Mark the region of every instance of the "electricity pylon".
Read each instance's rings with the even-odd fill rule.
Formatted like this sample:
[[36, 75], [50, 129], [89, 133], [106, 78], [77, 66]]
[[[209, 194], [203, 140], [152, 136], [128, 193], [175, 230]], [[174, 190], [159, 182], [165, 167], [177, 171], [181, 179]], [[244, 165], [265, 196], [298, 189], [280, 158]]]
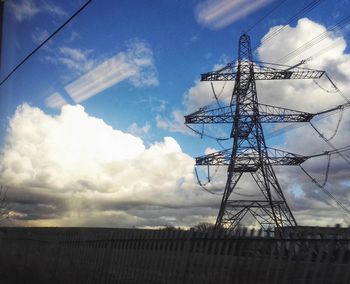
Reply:
[[[253, 216], [264, 229], [274, 227], [297, 226], [296, 221], [287, 203], [273, 168], [272, 165], [299, 165], [310, 157], [295, 154], [267, 147], [263, 132], [262, 123], [296, 122], [309, 122], [316, 114], [310, 113], [259, 103], [257, 95], [256, 80], [316, 79], [323, 75], [324, 71], [297, 67], [301, 64], [290, 67], [273, 64], [264, 64], [253, 62], [250, 40], [248, 34], [243, 34], [239, 40], [238, 61], [230, 63], [221, 69], [201, 75], [201, 81], [235, 81], [234, 89], [228, 106], [211, 109], [205, 107], [185, 117], [185, 124], [228, 123], [232, 124], [230, 136], [233, 140], [232, 148], [196, 158], [196, 165], [219, 165], [228, 166], [228, 174], [220, 208], [216, 222], [216, 227], [223, 227], [234, 229], [248, 212]], [[258, 191], [262, 193], [261, 198], [252, 200], [247, 199], [239, 200], [233, 198], [232, 194], [243, 173], [250, 173], [257, 185]]]

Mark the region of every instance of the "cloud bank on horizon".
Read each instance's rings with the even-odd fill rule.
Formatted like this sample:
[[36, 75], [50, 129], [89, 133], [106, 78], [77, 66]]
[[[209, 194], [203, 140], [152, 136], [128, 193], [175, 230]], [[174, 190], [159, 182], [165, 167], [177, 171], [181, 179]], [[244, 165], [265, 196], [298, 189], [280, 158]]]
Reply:
[[[4, 184], [11, 189], [10, 201], [13, 216], [20, 216], [17, 221], [21, 224], [33, 225], [94, 225], [102, 226], [108, 224], [112, 226], [130, 225], [139, 226], [166, 225], [175, 222], [183, 222], [176, 213], [172, 214], [166, 212], [176, 211], [178, 207], [192, 210], [210, 205], [212, 201], [199, 192], [194, 181], [193, 173], [194, 159], [182, 152], [179, 145], [173, 138], [169, 137], [146, 148], [141, 138], [112, 128], [100, 119], [89, 116], [81, 105], [65, 105], [58, 116], [47, 115], [37, 108], [24, 104], [19, 107], [10, 122], [6, 144], [1, 154], [0, 177]], [[154, 212], [153, 222], [145, 219], [146, 210], [160, 212], [160, 217]], [[186, 217], [203, 219], [203, 215]], [[90, 218], [90, 213], [95, 217], [94, 222]], [[124, 220], [115, 217], [119, 215], [123, 216]], [[32, 206], [22, 206], [32, 202]]]

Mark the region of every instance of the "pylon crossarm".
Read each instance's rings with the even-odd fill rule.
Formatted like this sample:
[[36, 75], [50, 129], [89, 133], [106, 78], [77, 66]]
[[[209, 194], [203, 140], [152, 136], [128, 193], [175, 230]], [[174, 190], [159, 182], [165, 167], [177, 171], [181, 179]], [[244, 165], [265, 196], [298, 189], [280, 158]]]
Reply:
[[197, 166], [206, 165], [212, 166], [217, 165], [224, 166], [228, 166], [230, 163], [231, 154], [232, 148], [228, 149], [227, 149], [216, 152], [198, 157], [196, 157], [196, 164]]
[[266, 104], [259, 103], [259, 118], [261, 123], [270, 123], [293, 122], [308, 122], [316, 115], [311, 113], [294, 110], [287, 108], [280, 107]]
[[[273, 148], [267, 146], [267, 157], [264, 157], [269, 161], [271, 165], [277, 165], [281, 166], [290, 165], [300, 165], [311, 157], [296, 154]], [[259, 153], [253, 150], [249, 147], [240, 147], [239, 151], [237, 151], [237, 155], [235, 161], [234, 171], [241, 172], [243, 169], [249, 172], [256, 171], [260, 163], [259, 157]], [[196, 166], [228, 166], [231, 162], [231, 158], [232, 148], [216, 152], [206, 155], [201, 156], [196, 158]]]
[[[294, 122], [309, 122], [316, 115], [314, 114], [271, 105], [258, 103], [259, 113], [259, 121], [262, 123], [271, 123]], [[200, 124], [207, 123], [205, 124], [233, 123], [234, 119], [234, 114], [236, 106], [234, 103], [233, 105], [217, 108], [213, 108], [211, 109], [207, 107], [202, 108], [195, 112], [186, 116], [185, 117], [185, 124]], [[242, 120], [252, 118], [254, 115], [254, 113], [246, 113], [241, 115]]]
[[309, 156], [305, 156], [293, 153], [278, 149], [270, 147], [266, 147], [267, 153], [267, 157], [266, 158], [270, 161], [271, 165], [277, 165], [281, 166], [286, 165], [299, 165], [306, 161], [306, 160], [310, 158]]
[[230, 62], [222, 68], [218, 70], [201, 74], [201, 81], [234, 81], [236, 77], [236, 70], [237, 72], [236, 64], [232, 62]]
[[199, 109], [199, 110], [193, 113], [186, 116], [185, 117], [185, 124], [192, 124], [213, 123], [232, 123], [234, 114], [233, 114], [235, 107], [236, 106], [226, 106], [224, 107], [209, 109], [207, 107]]
[[[279, 65], [268, 63], [253, 62], [253, 72], [255, 80], [274, 80], [297, 79], [316, 79], [321, 78], [325, 71], [306, 68], [295, 67], [293, 66], [291, 67], [283, 65]], [[234, 81], [237, 76], [237, 64], [232, 62], [224, 67], [218, 70], [201, 74], [201, 81]], [[242, 75], [249, 74], [250, 70], [246, 69], [247, 70], [241, 70], [240, 74]]]
[[317, 79], [321, 77], [326, 71], [306, 68], [303, 68], [292, 66], [281, 65], [262, 62], [253, 62], [254, 66], [254, 76], [255, 80], [273, 80], [296, 79]]

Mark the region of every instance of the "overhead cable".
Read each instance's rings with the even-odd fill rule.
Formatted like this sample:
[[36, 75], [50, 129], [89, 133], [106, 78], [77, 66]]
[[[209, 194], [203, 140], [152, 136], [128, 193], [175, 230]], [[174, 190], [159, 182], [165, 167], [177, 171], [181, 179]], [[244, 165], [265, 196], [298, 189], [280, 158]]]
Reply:
[[31, 52], [18, 64], [6, 75], [4, 79], [1, 80], [0, 85], [0, 86], [10, 78], [17, 70], [19, 68], [32, 56], [43, 46], [50, 40], [61, 30], [72, 20], [89, 4], [90, 4], [92, 0], [89, 0], [83, 5], [69, 18], [57, 29], [49, 36], [38, 46]]
[[338, 200], [335, 197], [335, 196], [326, 189], [325, 186], [322, 185], [314, 178], [300, 165], [299, 166], [304, 173], [309, 177], [312, 182], [316, 185], [327, 195], [334, 201], [338, 204], [338, 206], [342, 208], [347, 214], [350, 214], [350, 210], [345, 206]]
[[343, 116], [344, 109], [342, 108], [340, 111], [340, 113], [336, 127], [334, 131], [334, 132], [331, 137], [327, 138], [328, 141], [331, 141], [336, 135], [339, 129], [339, 127], [341, 123]]
[[350, 161], [347, 157], [343, 155], [341, 151], [340, 151], [328, 140], [327, 139], [315, 126], [312, 122], [309, 122], [312, 127], [326, 143], [333, 149], [335, 153], [339, 155], [339, 156], [343, 158], [343, 160], [347, 162], [350, 166]]
[[281, 1], [280, 1], [267, 13], [257, 21], [248, 29], [244, 32], [247, 33], [248, 33], [253, 29], [265, 19], [269, 16], [276, 10], [285, 2], [288, 0], [283, 0]]
[[191, 130], [197, 134], [201, 136], [201, 138], [205, 137], [213, 139], [217, 141], [225, 141], [231, 139], [231, 137], [224, 137], [220, 138], [210, 135], [204, 133], [204, 130], [201, 132], [193, 128], [186, 124], [186, 128], [187, 127]]
[[326, 53], [330, 50], [336, 47], [341, 43], [337, 42], [333, 42], [333, 43], [320, 50], [316, 53], [313, 54], [313, 55], [306, 59], [306, 61], [310, 61], [313, 60], [318, 57]]
[[[222, 191], [221, 193], [215, 192], [211, 190], [210, 190], [205, 186], [209, 183], [211, 182], [208, 181], [207, 183], [203, 184], [200, 179], [198, 174], [197, 167], [195, 167], [195, 173], [197, 180], [198, 185], [205, 191], [213, 195], [222, 195]], [[216, 173], [218, 169], [219, 168], [217, 168], [214, 174], [216, 174]], [[209, 177], [207, 178], [209, 179]]]
[[344, 95], [334, 82], [326, 72], [325, 73], [326, 78], [327, 78], [334, 88], [334, 89], [338, 91], [339, 94], [343, 97], [346, 102], [350, 104], [350, 100]]
[[317, 81], [318, 80], [313, 79], [314, 84], [319, 87], [319, 88], [327, 93], [336, 93], [339, 92], [335, 89], [331, 90], [327, 89], [319, 84]]
[[[290, 18], [286, 24], [270, 33], [269, 35], [263, 38], [260, 44], [264, 43], [270, 40], [282, 32], [287, 26], [288, 25], [297, 19], [306, 14], [312, 10], [320, 4], [323, 0], [315, 0], [306, 5]], [[255, 50], [258, 48], [259, 44], [252, 49]]]
[[278, 62], [285, 63], [289, 61], [312, 47], [325, 39], [329, 36], [329, 32], [335, 31], [340, 29], [347, 25], [350, 21], [350, 17], [349, 16], [341, 20], [334, 25], [330, 27], [324, 32], [317, 35], [317, 36], [306, 42], [304, 44], [285, 55], [276, 62]]

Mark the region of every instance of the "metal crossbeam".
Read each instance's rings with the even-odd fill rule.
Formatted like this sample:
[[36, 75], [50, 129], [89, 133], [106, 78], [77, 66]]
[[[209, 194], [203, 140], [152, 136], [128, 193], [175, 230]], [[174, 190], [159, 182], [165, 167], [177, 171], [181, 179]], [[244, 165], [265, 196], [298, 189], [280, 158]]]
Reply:
[[[297, 67], [293, 68], [289, 68], [283, 69], [270, 66], [272, 64], [266, 63], [264, 65], [253, 62], [253, 72], [254, 80], [274, 80], [297, 79], [317, 79], [321, 77], [324, 73], [324, 71]], [[227, 65], [219, 70], [214, 71], [201, 74], [201, 81], [234, 81], [237, 76], [237, 64], [233, 63], [228, 63]], [[244, 70], [241, 74], [245, 72], [249, 74], [250, 70]]]
[[[267, 147], [267, 157], [263, 157], [269, 161], [271, 165], [280, 166], [300, 165], [301, 164], [311, 157], [296, 154], [285, 151], [278, 149]], [[253, 150], [249, 147], [241, 147], [237, 153], [235, 164], [235, 168], [230, 170], [236, 171], [240, 171], [240, 169], [249, 168], [253, 168], [254, 165], [256, 170], [260, 163], [259, 154], [257, 151]], [[198, 157], [196, 157], [196, 166], [229, 166], [231, 162], [231, 158], [232, 148], [227, 149]]]
[[[225, 216], [222, 220], [221, 224], [227, 228], [234, 229], [245, 216], [249, 212], [258, 222], [263, 228], [271, 226], [275, 222], [272, 214], [271, 213], [271, 208], [273, 208], [277, 211], [284, 210], [285, 204], [283, 201], [268, 201], [264, 199], [260, 200], [231, 200], [227, 201], [225, 209]], [[277, 222], [282, 225], [286, 220], [285, 216], [281, 215]]]
[[[262, 123], [271, 123], [294, 122], [309, 122], [316, 115], [312, 113], [304, 112], [276, 106], [258, 103], [259, 115], [258, 119]], [[232, 105], [223, 107], [210, 109], [206, 107], [202, 108], [195, 112], [186, 116], [185, 117], [185, 124], [194, 124], [211, 123], [215, 124], [224, 123], [228, 123], [232, 124], [234, 120], [236, 105]], [[246, 112], [241, 115], [242, 119], [248, 119], [256, 114], [253, 112]]]

